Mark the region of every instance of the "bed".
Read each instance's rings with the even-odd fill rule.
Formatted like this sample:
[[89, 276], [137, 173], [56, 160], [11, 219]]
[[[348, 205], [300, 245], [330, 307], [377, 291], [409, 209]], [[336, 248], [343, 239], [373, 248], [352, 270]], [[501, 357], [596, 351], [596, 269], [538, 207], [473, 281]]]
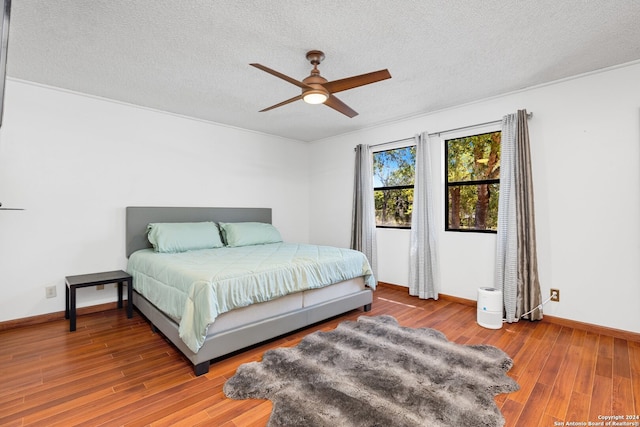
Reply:
[[[220, 226], [228, 225], [229, 234], [243, 224], [271, 224], [272, 215], [270, 208], [147, 207], [126, 207], [126, 253], [129, 260], [127, 270], [133, 277], [133, 303], [135, 308], [148, 319], [154, 330], [158, 330], [181, 351], [192, 364], [196, 375], [207, 374], [211, 360], [355, 309], [371, 310], [375, 281], [366, 263], [356, 274], [353, 257], [360, 254], [346, 249], [274, 242], [262, 245], [247, 245], [243, 247], [195, 250], [185, 254], [156, 254], [148, 238], [147, 229], [149, 224], [196, 223], [212, 222]], [[208, 304], [210, 297], [196, 299], [194, 289], [206, 289], [206, 294], [212, 293], [211, 287], [224, 286], [224, 280], [205, 285], [201, 284], [200, 276], [219, 276], [218, 259], [227, 259], [231, 252], [250, 253], [242, 265], [245, 270], [254, 272], [254, 265], [262, 265], [263, 261], [252, 261], [253, 253], [262, 253], [281, 262], [299, 254], [305, 259], [314, 257], [316, 253], [329, 253], [348, 260], [349, 264], [327, 267], [314, 275], [304, 270], [304, 279], [300, 280], [299, 267], [282, 264], [283, 269], [256, 273], [262, 275], [253, 277], [252, 283], [268, 283], [276, 295], [271, 297], [241, 295], [245, 298], [236, 307], [219, 298]], [[165, 285], [154, 286], [158, 280], [181, 282], [168, 284], [186, 292], [186, 304], [173, 302], [174, 306], [184, 305], [185, 311], [181, 314], [177, 308], [163, 305], [161, 298], [154, 294], [155, 289], [167, 289]], [[177, 270], [185, 270], [185, 265], [195, 265], [194, 271], [187, 270], [187, 279], [177, 279], [163, 263], [178, 262]], [[327, 280], [324, 276], [328, 270], [339, 273], [340, 279], [330, 279], [331, 284], [319, 286], [318, 280]], [[200, 304], [208, 307], [205, 314], [198, 313]], [[285, 293], [280, 287], [288, 289]]]

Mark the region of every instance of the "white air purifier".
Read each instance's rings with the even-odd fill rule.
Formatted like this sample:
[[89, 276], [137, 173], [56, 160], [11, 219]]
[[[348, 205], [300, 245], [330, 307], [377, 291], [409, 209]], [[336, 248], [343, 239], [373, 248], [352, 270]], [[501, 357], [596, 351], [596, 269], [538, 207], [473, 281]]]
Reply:
[[481, 326], [490, 329], [502, 329], [503, 320], [503, 304], [502, 291], [495, 288], [487, 287], [478, 288], [477, 311], [477, 323]]

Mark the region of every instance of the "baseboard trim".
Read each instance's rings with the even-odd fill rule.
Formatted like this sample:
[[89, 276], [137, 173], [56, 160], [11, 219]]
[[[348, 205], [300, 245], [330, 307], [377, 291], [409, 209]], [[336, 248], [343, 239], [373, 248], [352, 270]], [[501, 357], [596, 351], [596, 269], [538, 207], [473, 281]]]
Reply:
[[472, 307], [476, 308], [477, 306], [477, 301], [459, 297], [444, 294], [440, 294], [438, 298], [445, 301], [454, 302], [463, 305]]
[[[36, 325], [46, 323], [53, 321], [60, 320], [65, 318], [65, 311], [56, 312], [40, 315], [0, 322], [0, 331], [12, 329], [20, 327]], [[77, 316], [81, 315], [110, 310], [117, 308], [117, 302], [112, 302], [103, 304], [85, 307], [77, 308], [76, 312]]]
[[544, 315], [542, 322], [543, 321], [561, 326], [571, 327], [572, 328], [581, 330], [585, 330], [592, 333], [605, 335], [629, 341], [640, 342], [640, 333], [602, 326], [554, 316], [548, 315]]
[[[607, 327], [548, 315], [544, 315], [542, 322], [546, 322], [560, 326], [564, 326], [622, 339], [629, 341], [640, 342], [640, 333]], [[26, 326], [35, 325], [63, 319], [65, 314], [64, 311], [0, 322], [0, 331]], [[93, 306], [78, 308], [77, 315], [87, 314], [115, 309], [117, 308], [117, 302], [112, 302]], [[476, 307], [478, 303], [474, 300], [443, 294], [440, 294], [439, 299], [467, 306]], [[408, 292], [408, 288], [405, 286], [384, 282], [378, 282], [378, 285], [396, 290]]]
[[384, 282], [378, 281], [377, 284], [379, 286], [385, 287], [397, 290], [403, 290], [408, 291], [408, 287], [400, 285], [394, 284], [388, 282]]
[[[441, 300], [458, 303], [467, 306], [476, 307], [477, 305], [475, 300], [472, 300], [458, 297], [444, 294], [439, 294], [439, 299]], [[401, 285], [391, 283], [387, 282], [380, 282], [379, 280], [378, 285], [384, 287], [394, 289], [394, 290], [408, 292], [408, 287]]]
[[[574, 329], [583, 330], [598, 334], [610, 336], [615, 338], [624, 339], [628, 341], [640, 342], [640, 333], [607, 327], [563, 318], [549, 315], [544, 315], [542, 322], [550, 323], [555, 325], [569, 327]], [[440, 294], [438, 299], [464, 305], [466, 306], [477, 307], [477, 301], [444, 294]], [[378, 285], [408, 292], [408, 288], [405, 286], [383, 282], [378, 282]]]

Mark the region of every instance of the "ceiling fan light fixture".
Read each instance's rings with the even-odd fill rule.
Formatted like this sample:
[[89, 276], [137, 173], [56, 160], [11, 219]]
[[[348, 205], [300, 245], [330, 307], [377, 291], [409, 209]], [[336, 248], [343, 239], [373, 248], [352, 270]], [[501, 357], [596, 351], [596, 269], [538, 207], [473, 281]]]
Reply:
[[312, 89], [305, 92], [303, 96], [303, 100], [307, 103], [312, 104], [321, 104], [325, 102], [328, 98], [327, 94], [321, 90], [317, 89]]

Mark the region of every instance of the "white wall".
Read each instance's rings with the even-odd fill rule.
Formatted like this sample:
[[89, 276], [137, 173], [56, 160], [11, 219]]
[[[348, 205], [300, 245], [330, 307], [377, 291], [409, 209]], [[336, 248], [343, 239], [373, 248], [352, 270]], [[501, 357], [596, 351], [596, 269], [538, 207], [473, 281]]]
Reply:
[[[423, 131], [435, 132], [497, 120], [506, 114], [524, 108], [535, 114], [529, 122], [535, 191], [539, 268], [543, 298], [548, 297], [550, 288], [561, 289], [561, 302], [546, 304], [544, 312], [551, 315], [640, 333], [640, 161], [640, 62], [519, 92], [315, 142], [311, 145], [311, 221], [310, 240], [315, 243], [349, 246], [353, 178], [354, 146], [360, 143], [375, 144], [406, 138]], [[468, 233], [444, 232], [443, 211], [442, 141], [435, 137], [432, 142], [437, 201], [436, 211], [441, 225], [439, 236], [442, 283], [441, 293], [476, 300], [478, 287], [494, 284], [495, 235]], [[378, 234], [379, 280], [407, 286], [409, 233], [404, 230], [379, 230]]]
[[[529, 122], [532, 145], [540, 272], [543, 297], [552, 287], [561, 289], [561, 302], [545, 305], [546, 314], [640, 333], [640, 84], [640, 62], [615, 69], [380, 126], [307, 145], [298, 142], [194, 120], [10, 80], [7, 85], [4, 121], [0, 133], [0, 199], [6, 206], [25, 207], [26, 211], [0, 211], [0, 321], [64, 310], [63, 276], [124, 268], [124, 212], [127, 205], [255, 206], [273, 207], [274, 221], [286, 240], [349, 246], [354, 160], [353, 147], [360, 143], [375, 144], [405, 138], [425, 130], [432, 132], [501, 119], [503, 115], [525, 107], [535, 115]], [[443, 286], [442, 293], [475, 300], [478, 287], [493, 284], [495, 235], [439, 232]], [[379, 230], [379, 280], [404, 285], [408, 284], [408, 232], [404, 230]], [[79, 307], [116, 300], [114, 287], [100, 291], [90, 288], [79, 290]], [[440, 141], [433, 141], [435, 177], [442, 181]], [[442, 183], [437, 184], [437, 213], [442, 224]], [[45, 299], [44, 287], [56, 285], [58, 298]]]
[[[308, 242], [309, 217], [307, 145], [298, 142], [185, 118], [29, 84], [9, 79], [6, 90], [4, 121], [0, 130], [0, 200], [5, 206], [22, 207], [25, 211], [0, 211], [0, 321], [9, 320], [64, 310], [64, 276], [126, 268], [124, 229], [125, 207], [131, 205], [262, 207], [273, 207], [273, 221], [287, 241]], [[109, 285], [104, 291], [87, 288], [78, 290], [78, 307], [115, 300], [115, 288]], [[57, 298], [46, 299], [44, 287], [57, 286]]]

